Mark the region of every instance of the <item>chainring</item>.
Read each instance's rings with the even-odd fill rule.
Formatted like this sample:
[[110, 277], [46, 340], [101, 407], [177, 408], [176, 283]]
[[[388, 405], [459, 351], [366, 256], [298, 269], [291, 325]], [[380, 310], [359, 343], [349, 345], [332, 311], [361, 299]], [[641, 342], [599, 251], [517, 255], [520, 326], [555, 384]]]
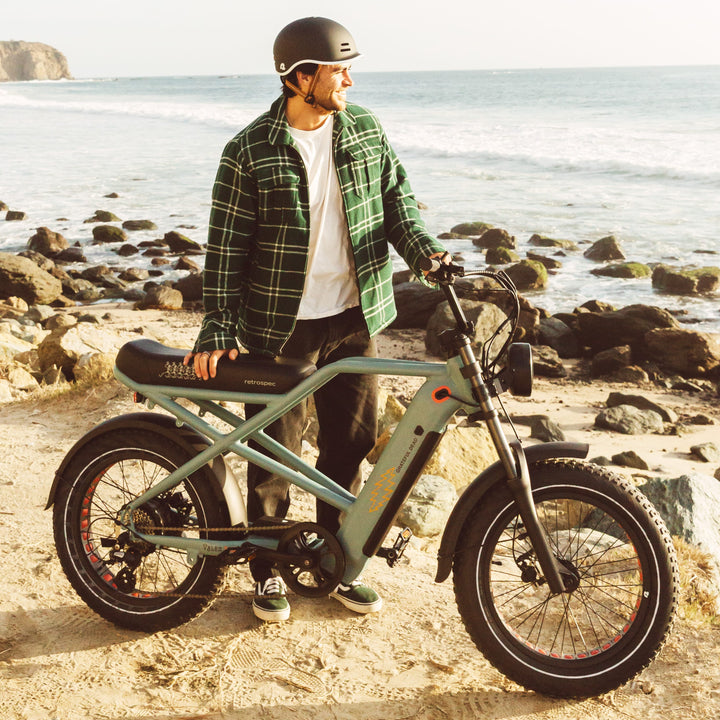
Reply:
[[344, 552], [334, 534], [316, 523], [304, 522], [295, 524], [282, 535], [277, 548], [279, 552], [298, 555], [298, 561], [285, 563], [279, 566], [280, 573], [289, 588], [298, 595], [309, 597], [325, 596], [334, 590], [342, 579], [345, 568]]

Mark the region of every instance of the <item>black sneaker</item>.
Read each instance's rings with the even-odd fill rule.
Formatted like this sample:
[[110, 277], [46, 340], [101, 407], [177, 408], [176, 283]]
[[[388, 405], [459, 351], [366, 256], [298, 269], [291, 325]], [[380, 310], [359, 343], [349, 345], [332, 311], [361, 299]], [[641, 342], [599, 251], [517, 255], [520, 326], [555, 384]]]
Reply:
[[253, 611], [256, 617], [267, 622], [277, 622], [287, 620], [290, 614], [290, 606], [285, 596], [286, 588], [284, 581], [280, 577], [272, 576], [264, 581], [256, 583], [255, 596], [252, 605]]
[[382, 600], [376, 592], [371, 588], [365, 585], [359, 580], [355, 580], [349, 585], [339, 584], [335, 590], [328, 595], [339, 601], [347, 608], [355, 612], [363, 614], [378, 612], [382, 607]]

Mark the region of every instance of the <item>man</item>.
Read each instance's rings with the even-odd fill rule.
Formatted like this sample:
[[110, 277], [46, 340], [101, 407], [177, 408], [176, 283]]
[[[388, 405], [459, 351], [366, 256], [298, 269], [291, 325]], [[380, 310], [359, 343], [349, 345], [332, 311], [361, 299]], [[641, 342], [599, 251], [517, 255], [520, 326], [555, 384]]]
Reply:
[[[238, 357], [237, 341], [251, 353], [307, 360], [319, 367], [344, 357], [376, 355], [373, 337], [395, 318], [389, 241], [419, 277], [422, 258], [446, 256], [443, 246], [425, 230], [403, 168], [389, 145], [378, 120], [366, 109], [347, 103], [346, 92], [352, 85], [349, 62], [360, 56], [350, 32], [332, 20], [312, 16], [291, 23], [278, 34], [274, 46], [275, 67], [281, 78], [283, 94], [270, 108], [228, 143], [222, 157], [214, 186], [204, 278], [205, 316], [194, 349], [185, 359], [201, 378], [214, 377], [221, 356]], [[317, 469], [356, 495], [361, 483], [359, 465], [376, 440], [376, 377], [351, 375], [337, 377], [314, 395], [319, 424]], [[264, 516], [285, 517], [290, 501], [288, 483], [251, 463], [248, 468], [248, 518], [252, 522]], [[257, 586], [252, 611], [265, 621], [285, 620], [290, 612], [284, 584], [267, 563], [255, 562], [250, 567]], [[306, 409], [303, 403], [272, 424], [266, 432], [296, 454], [300, 454]], [[374, 590], [356, 580], [351, 586], [340, 585], [331, 595], [350, 609], [362, 613], [378, 611], [383, 603]], [[339, 527], [339, 511], [318, 500], [317, 522], [334, 533]], [[246, 406], [246, 418], [261, 408]]]

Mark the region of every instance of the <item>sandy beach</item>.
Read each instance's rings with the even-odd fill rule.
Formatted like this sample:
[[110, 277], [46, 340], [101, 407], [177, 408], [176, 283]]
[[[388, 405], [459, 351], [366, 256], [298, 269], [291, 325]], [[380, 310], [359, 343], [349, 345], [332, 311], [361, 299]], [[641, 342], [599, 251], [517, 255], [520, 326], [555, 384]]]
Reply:
[[[439, 538], [414, 538], [406, 554], [407, 561], [391, 569], [379, 558], [370, 563], [364, 578], [382, 594], [386, 604], [378, 616], [356, 616], [331, 599], [291, 598], [291, 620], [277, 625], [263, 625], [252, 616], [250, 575], [245, 567], [232, 568], [225, 591], [203, 616], [173, 631], [147, 635], [116, 628], [90, 611], [73, 592], [60, 567], [53, 545], [51, 513], [44, 510], [54, 472], [68, 448], [85, 432], [104, 419], [135, 410], [130, 391], [111, 380], [103, 385], [57, 393], [38, 393], [25, 400], [3, 405], [0, 411], [0, 631], [0, 720], [133, 719], [212, 720], [243, 718], [338, 720], [464, 719], [563, 720], [592, 717], [602, 720], [673, 718], [712, 720], [720, 717], [720, 625], [683, 609], [668, 642], [655, 662], [629, 685], [602, 697], [579, 701], [551, 699], [522, 689], [493, 669], [469, 640], [456, 609], [451, 581], [434, 583]], [[692, 472], [712, 475], [717, 468], [691, 457], [690, 446], [717, 440], [718, 400], [685, 392], [575, 379], [573, 363], [568, 363], [569, 379], [537, 379], [532, 399], [506, 398], [510, 414], [546, 414], [562, 428], [568, 440], [588, 441], [592, 458], [634, 449], [648, 464], [650, 471], [614, 469], [635, 481], [654, 476], [674, 477]], [[594, 419], [611, 391], [639, 392], [686, 418], [702, 413], [714, 418], [715, 425], [693, 426], [686, 434], [627, 436], [594, 428]], [[103, 327], [129, 339], [144, 335], [176, 347], [189, 347], [197, 332], [201, 315], [190, 312], [133, 311], [128, 305], [99, 305], [87, 310], [104, 316]], [[384, 332], [378, 345], [386, 357], [424, 358], [424, 347], [417, 331]], [[296, 493], [292, 516], [313, 519], [309, 498]], [[384, 386], [403, 395], [412, 388], [386, 377]], [[517, 425], [521, 437], [527, 437], [528, 427]]]

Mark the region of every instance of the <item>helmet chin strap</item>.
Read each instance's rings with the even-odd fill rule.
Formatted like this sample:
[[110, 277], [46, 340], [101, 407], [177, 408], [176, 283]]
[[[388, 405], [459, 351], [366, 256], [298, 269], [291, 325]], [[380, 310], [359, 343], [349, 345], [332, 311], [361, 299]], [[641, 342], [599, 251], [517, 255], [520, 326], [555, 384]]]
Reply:
[[311, 83], [307, 93], [302, 91], [299, 87], [292, 83], [287, 79], [283, 77], [283, 83], [303, 98], [305, 103], [309, 104], [312, 108], [317, 108], [318, 104], [315, 97], [314, 92], [318, 77], [318, 71], [312, 77]]

